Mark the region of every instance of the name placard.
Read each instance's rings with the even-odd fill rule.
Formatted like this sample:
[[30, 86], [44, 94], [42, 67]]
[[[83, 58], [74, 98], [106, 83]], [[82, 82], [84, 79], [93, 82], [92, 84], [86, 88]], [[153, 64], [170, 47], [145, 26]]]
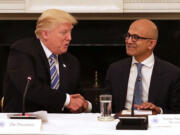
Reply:
[[180, 123], [180, 115], [178, 114], [172, 114], [174, 115], [170, 114], [163, 114], [161, 115], [153, 115], [149, 116], [149, 126], [152, 127], [170, 127], [168, 128], [175, 127], [179, 127]]
[[[152, 111], [150, 110], [134, 110], [134, 114], [137, 115], [152, 115]], [[123, 110], [122, 113], [122, 115], [131, 115], [131, 110]]]
[[41, 119], [1, 119], [0, 122], [0, 131], [11, 131], [15, 132], [17, 131], [21, 131], [25, 133], [25, 132], [29, 132], [34, 131], [32, 132], [40, 131], [41, 129]]

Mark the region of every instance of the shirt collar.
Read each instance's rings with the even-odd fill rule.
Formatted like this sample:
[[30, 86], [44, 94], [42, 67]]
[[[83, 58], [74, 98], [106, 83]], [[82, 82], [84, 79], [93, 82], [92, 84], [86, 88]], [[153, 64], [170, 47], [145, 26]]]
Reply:
[[[152, 53], [148, 58], [141, 62], [144, 66], [151, 67], [153, 66], [155, 61], [154, 54]], [[132, 65], [136, 63], [138, 63], [138, 62], [133, 55], [132, 61]]]
[[49, 58], [50, 57], [52, 53], [44, 44], [40, 39], [40, 42], [42, 46], [47, 58]]

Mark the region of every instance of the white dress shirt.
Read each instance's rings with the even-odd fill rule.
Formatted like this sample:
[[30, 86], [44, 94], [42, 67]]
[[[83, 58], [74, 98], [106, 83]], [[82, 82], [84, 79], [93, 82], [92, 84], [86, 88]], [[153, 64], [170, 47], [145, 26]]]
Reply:
[[[149, 89], [152, 73], [154, 65], [155, 60], [154, 58], [154, 54], [152, 53], [153, 54], [142, 62], [140, 63], [143, 64], [141, 71], [142, 75], [142, 102], [146, 102], [148, 101]], [[132, 102], [134, 90], [135, 83], [137, 75], [137, 67], [135, 63], [138, 63], [134, 57], [132, 59], [132, 63], [131, 65], [129, 79], [128, 83], [127, 94], [125, 106], [126, 109], [130, 110], [132, 106]]]
[[[40, 42], [45, 53], [47, 58], [49, 58], [51, 56], [52, 52], [44, 45], [42, 41], [40, 41]], [[63, 107], [62, 109], [63, 111], [65, 106], [66, 107], [69, 105], [70, 101], [70, 96], [67, 92], [66, 95], [66, 99]], [[58, 56], [56, 60], [55, 61], [55, 65], [58, 73], [59, 75], [59, 67]], [[90, 112], [92, 109], [92, 105], [88, 100], [88, 107], [86, 111], [86, 112]]]

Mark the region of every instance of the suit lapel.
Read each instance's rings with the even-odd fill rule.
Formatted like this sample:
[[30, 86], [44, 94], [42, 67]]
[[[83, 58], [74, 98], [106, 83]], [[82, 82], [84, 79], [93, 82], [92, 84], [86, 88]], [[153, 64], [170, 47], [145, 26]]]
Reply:
[[162, 84], [159, 83], [163, 82], [159, 80], [161, 80], [161, 66], [160, 68], [161, 64], [160, 66], [159, 61], [155, 56], [155, 62], [152, 74], [150, 85], [149, 92], [148, 101], [154, 103], [157, 98], [158, 100], [157, 96], [159, 96], [159, 92], [161, 89]]
[[[123, 72], [123, 77], [121, 77], [125, 79], [124, 80], [123, 87], [122, 87], [124, 91], [126, 94], [127, 96], [127, 90], [129, 77], [131, 65], [132, 59], [128, 59], [128, 62], [124, 64], [126, 65], [123, 67], [127, 67], [122, 69], [124, 69]], [[126, 99], [126, 98], [125, 97], [125, 99]]]
[[124, 64], [126, 64], [123, 69], [124, 69], [123, 75], [124, 81], [123, 86], [122, 84], [123, 95], [126, 95], [126, 96], [121, 96], [124, 97], [123, 101], [123, 105], [125, 105], [126, 99], [127, 98], [127, 94], [128, 84], [130, 71], [132, 59], [130, 58], [129, 58], [127, 63]]
[[59, 64], [59, 68], [60, 82], [60, 89], [64, 90], [68, 88], [66, 88], [66, 84], [68, 81], [67, 80], [69, 77], [66, 72], [67, 72], [68, 68], [69, 68], [65, 61], [66, 60], [64, 60], [62, 55], [59, 55], [58, 58]]
[[42, 59], [42, 63], [44, 64], [46, 69], [50, 76], [50, 70], [48, 60], [44, 51], [41, 45], [39, 40], [38, 39], [36, 43], [37, 43], [36, 47], [37, 45], [37, 51], [38, 49], [37, 53], [38, 52], [41, 59]]
[[[123, 95], [119, 95], [123, 98], [121, 98], [122, 100], [120, 101], [123, 101], [119, 103], [122, 104], [119, 106], [124, 107], [119, 109], [124, 109], [126, 100], [127, 96], [126, 98], [127, 94], [128, 83], [130, 70], [132, 59], [130, 58], [128, 59], [127, 60], [124, 64], [124, 67], [122, 68], [123, 70], [122, 75], [121, 75], [123, 79], [122, 78], [120, 85], [121, 83], [121, 93], [119, 93]], [[126, 96], [124, 96], [125, 94]]]

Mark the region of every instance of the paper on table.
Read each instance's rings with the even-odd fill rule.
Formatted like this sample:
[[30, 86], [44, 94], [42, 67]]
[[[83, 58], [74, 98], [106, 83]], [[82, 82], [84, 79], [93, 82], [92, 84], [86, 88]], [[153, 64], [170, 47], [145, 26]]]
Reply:
[[30, 113], [31, 114], [32, 114], [36, 116], [37, 116], [37, 118], [41, 119], [43, 123], [44, 122], [48, 122], [47, 113], [47, 111], [38, 111]]
[[[150, 110], [134, 110], [134, 114], [137, 115], [152, 115], [152, 111]], [[131, 114], [131, 110], [123, 110], [121, 114], [124, 115], [130, 115]]]

